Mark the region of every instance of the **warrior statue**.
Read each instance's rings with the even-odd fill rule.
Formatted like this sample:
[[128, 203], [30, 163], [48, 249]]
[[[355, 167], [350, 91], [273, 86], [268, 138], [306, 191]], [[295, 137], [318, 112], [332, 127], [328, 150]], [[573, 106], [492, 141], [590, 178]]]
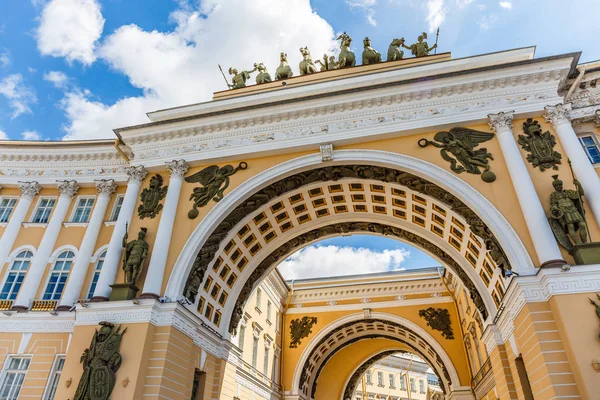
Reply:
[[323, 54], [323, 60], [317, 60], [316, 59], [315, 64], [321, 64], [320, 71], [334, 70], [338, 68], [338, 64], [335, 60], [335, 56], [329, 56], [328, 58], [327, 54]]
[[428, 33], [424, 32], [418, 36], [418, 42], [409, 46], [402, 44], [402, 48], [403, 47], [407, 49], [412, 51], [410, 52], [416, 57], [421, 57], [429, 55], [430, 52], [436, 48], [437, 48], [437, 44], [435, 44], [431, 47], [429, 47], [427, 42], [423, 40], [427, 39], [427, 34]]
[[344, 32], [336, 39], [341, 41], [340, 45], [341, 49], [338, 60], [338, 68], [343, 68], [353, 66], [355, 66], [356, 61], [355, 59], [355, 55], [350, 49], [350, 45], [352, 40], [351, 37]]
[[302, 75], [313, 74], [317, 72], [317, 68], [313, 62], [310, 52], [307, 47], [303, 48], [299, 48], [303, 58], [299, 65], [300, 73]]
[[271, 82], [272, 80], [271, 76], [267, 70], [266, 66], [262, 63], [255, 63], [254, 65], [254, 69], [258, 71], [259, 73], [256, 77], [256, 83], [259, 84], [265, 83], [267, 82]]
[[114, 324], [107, 322], [100, 322], [101, 328], [94, 333], [90, 347], [83, 352], [80, 361], [83, 365], [84, 370], [73, 400], [109, 400], [116, 382], [116, 373], [121, 365], [122, 360], [119, 350], [123, 334], [126, 332], [127, 328], [121, 331], [120, 326], [113, 330]]
[[588, 242], [588, 234], [587, 227], [584, 216], [583, 200], [584, 190], [576, 179], [573, 180], [576, 190], [563, 189], [563, 181], [558, 179], [558, 175], [554, 175], [553, 187], [556, 191], [551, 194], [550, 201], [550, 216], [549, 221], [553, 231], [559, 243], [570, 251], [573, 249], [573, 243], [576, 245]]
[[127, 242], [128, 235], [127, 230], [122, 241], [122, 245], [125, 249], [123, 259], [123, 269], [125, 273], [125, 283], [132, 285], [134, 285], [138, 278], [148, 254], [149, 245], [144, 239], [147, 232], [147, 228], [141, 228], [138, 234], [138, 239]]
[[232, 80], [232, 84], [228, 84], [229, 88], [236, 89], [246, 87], [246, 81], [250, 78], [250, 74], [256, 70], [256, 68], [250, 71], [244, 71], [238, 72], [237, 69], [231, 67], [229, 70], [229, 74], [233, 76]]
[[380, 53], [371, 47], [371, 41], [369, 37], [365, 37], [363, 42], [364, 48], [362, 55], [362, 64], [365, 65], [379, 63], [382, 61], [382, 57]]
[[276, 80], [287, 79], [292, 78], [293, 74], [292, 70], [288, 63], [287, 58], [287, 54], [282, 52], [280, 55], [280, 64], [278, 68], [276, 69], [275, 78]]
[[393, 39], [389, 46], [387, 56], [387, 61], [393, 61], [402, 60], [404, 57], [404, 52], [400, 49], [402, 48], [399, 47], [404, 46], [405, 41], [404, 37], [399, 39], [395, 38], [396, 39]]

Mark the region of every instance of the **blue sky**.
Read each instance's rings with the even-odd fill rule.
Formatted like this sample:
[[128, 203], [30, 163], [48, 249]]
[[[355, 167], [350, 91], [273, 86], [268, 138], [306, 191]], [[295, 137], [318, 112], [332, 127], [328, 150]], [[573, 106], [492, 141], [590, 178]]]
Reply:
[[14, 139], [77, 139], [113, 137], [112, 128], [146, 121], [145, 112], [166, 107], [209, 100], [213, 91], [225, 89], [216, 64], [250, 69], [254, 62], [265, 62], [272, 72], [276, 66], [280, 50], [288, 52], [293, 68], [299, 59], [298, 47], [308, 45], [314, 56], [336, 49], [334, 35], [345, 30], [354, 38], [354, 50], [360, 52], [363, 37], [368, 35], [377, 49], [384, 54], [391, 39], [403, 36], [411, 43], [421, 31], [428, 31], [433, 43], [435, 28], [440, 27], [440, 51], [452, 51], [454, 58], [537, 44], [537, 57], [582, 50], [582, 61], [600, 59], [598, 40], [600, 36], [600, 1], [596, 0], [418, 0], [201, 0], [0, 0], [0, 137]]

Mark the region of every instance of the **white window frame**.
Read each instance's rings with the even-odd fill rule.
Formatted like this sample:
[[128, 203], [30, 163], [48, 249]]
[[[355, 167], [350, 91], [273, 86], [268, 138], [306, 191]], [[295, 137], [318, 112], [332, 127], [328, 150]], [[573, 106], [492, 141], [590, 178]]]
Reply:
[[269, 353], [269, 347], [265, 346], [265, 348], [263, 360], [263, 375], [267, 376], [268, 378], [269, 373], [268, 375], [269, 359], [268, 361]]
[[270, 324], [272, 324], [271, 320], [272, 304], [270, 300], [268, 298], [267, 302], [266, 313], [266, 321]]
[[[29, 261], [29, 267], [24, 271], [20, 270], [17, 272], [24, 272], [26, 278], [27, 274], [32, 261], [36, 253], [32, 249], [26, 248], [21, 248], [16, 251], [16, 255], [10, 259], [9, 265], [6, 270], [0, 286], [0, 294], [8, 279], [9, 274], [16, 271], [11, 270], [16, 261], [23, 261], [21, 260], [17, 260], [18, 255], [24, 252], [28, 252], [33, 253]], [[11, 293], [14, 288], [14, 281], [11, 289]], [[6, 300], [15, 300], [7, 298]], [[21, 286], [24, 281], [22, 281]], [[18, 290], [17, 293], [18, 296]]]
[[[5, 361], [4, 365], [0, 374], [0, 394], [2, 393], [3, 385], [4, 387], [6, 377], [10, 372], [8, 371], [14, 371], [23, 372], [23, 379], [17, 392], [16, 393], [12, 392], [13, 396], [8, 398], [10, 400], [14, 399], [18, 399], [20, 393], [23, 387], [23, 385], [26, 379], [27, 373], [31, 364], [32, 359], [31, 355], [8, 355]], [[27, 369], [23, 370], [9, 370], [8, 367], [13, 359], [25, 359], [30, 360], [28, 364]]]
[[259, 288], [257, 288], [256, 293], [256, 309], [260, 311], [261, 310], [261, 306], [262, 298], [261, 300], [262, 294], [262, 290]]
[[[66, 355], [56, 355], [48, 381], [42, 398], [45, 400], [56, 400], [55, 397], [56, 392], [61, 375], [64, 368], [64, 364], [66, 361]], [[60, 372], [57, 369], [62, 359], [62, 366]]]
[[[47, 224], [50, 220], [51, 218], [58, 201], [58, 197], [56, 196], [40, 196], [37, 202], [33, 212], [30, 217], [30, 221], [28, 222], [35, 224]], [[44, 200], [54, 200], [54, 204], [50, 213], [48, 216], [48, 221], [44, 222], [37, 222], [36, 223], [35, 218], [40, 207], [41, 203]]]
[[[51, 266], [44, 286], [41, 295], [43, 300], [54, 300], [59, 301], [64, 293], [64, 290], [66, 287], [72, 271], [75, 260], [78, 252], [73, 249], [69, 248], [63, 248], [56, 252], [56, 256], [53, 256], [50, 261], [51, 261]], [[59, 299], [44, 299], [48, 285], [49, 285], [55, 266], [59, 256], [65, 252], [72, 252], [74, 255], [71, 260], [71, 266], [67, 273], [67, 279], [64, 286]], [[56, 272], [61, 274], [65, 272], [64, 270], [56, 271]], [[53, 292], [53, 297], [56, 293], [56, 286]]]
[[15, 196], [0, 196], [0, 203], [1, 203], [6, 200], [15, 200], [15, 204], [14, 205], [7, 217], [6, 221], [2, 221], [1, 219], [5, 213], [0, 214], [0, 224], [7, 224], [10, 220], [14, 211], [18, 204], [19, 200], [19, 198]]
[[[96, 206], [96, 196], [91, 195], [89, 196], [79, 196], [77, 197], [72, 210], [69, 220], [70, 223], [81, 224], [88, 224], [92, 214], [95, 206]], [[93, 202], [90, 209], [90, 212], [86, 221], [75, 221], [76, 214], [79, 207], [79, 203], [83, 200], [93, 200]]]
[[252, 367], [255, 369], [257, 368], [258, 355], [259, 339], [258, 337], [254, 336], [253, 337], [253, 344], [251, 362]]
[[[108, 249], [109, 248], [105, 247], [100, 250], [97, 257], [94, 257], [94, 266], [89, 284], [86, 293], [86, 299], [90, 299], [93, 296], [92, 287], [94, 284], [94, 278], [97, 273], [98, 277], [102, 268], [98, 269], [98, 265], [101, 261], [104, 263]], [[94, 289], [95, 291], [95, 286]]]
[[[124, 200], [125, 195], [123, 194], [119, 194], [115, 196], [115, 201], [111, 212], [110, 217], [108, 222], [116, 222], [116, 221], [118, 217], [117, 209], [119, 210], [119, 214], [122, 207], [122, 203]], [[121, 200], [121, 204], [119, 206], [119, 200]]]
[[583, 140], [584, 137], [591, 137], [596, 146], [596, 147], [600, 152], [600, 141], [597, 136], [594, 132], [582, 132], [577, 135], [579, 141], [586, 155], [592, 164], [592, 165], [596, 167], [600, 167], [600, 162], [594, 163], [592, 162], [590, 154], [589, 154], [586, 146], [584, 145]]

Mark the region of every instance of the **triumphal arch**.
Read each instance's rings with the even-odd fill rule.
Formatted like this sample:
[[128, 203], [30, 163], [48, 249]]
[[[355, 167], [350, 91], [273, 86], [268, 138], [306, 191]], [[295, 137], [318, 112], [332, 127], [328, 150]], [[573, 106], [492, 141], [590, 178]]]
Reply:
[[[339, 56], [313, 62], [308, 48], [301, 49], [300, 76], [282, 52], [276, 74], [257, 63], [252, 71], [230, 68], [230, 89], [215, 93], [212, 101], [151, 112], [147, 124], [115, 129], [116, 140], [0, 143], [0, 309], [0, 397], [14, 399], [328, 399], [363, 399], [355, 393], [361, 373], [393, 352], [410, 353], [429, 366], [439, 389], [430, 399], [597, 399], [600, 386], [600, 158], [598, 143], [600, 116], [600, 63], [579, 64], [579, 53], [537, 57], [531, 47], [461, 58], [434, 51], [422, 38], [411, 47], [395, 38], [386, 57], [372, 48], [367, 38], [362, 59], [350, 51], [350, 35], [343, 34]], [[432, 256], [440, 267], [286, 282], [275, 268], [294, 252], [327, 238], [355, 234], [380, 235], [410, 244]]]

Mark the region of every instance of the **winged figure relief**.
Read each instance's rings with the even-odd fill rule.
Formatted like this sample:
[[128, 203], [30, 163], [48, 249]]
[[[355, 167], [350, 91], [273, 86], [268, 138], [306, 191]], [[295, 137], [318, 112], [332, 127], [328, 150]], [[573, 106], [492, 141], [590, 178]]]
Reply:
[[202, 186], [194, 188], [190, 199], [194, 202], [192, 210], [188, 214], [188, 218], [193, 219], [199, 215], [198, 208], [205, 206], [212, 200], [218, 202], [224, 198], [224, 191], [228, 188], [230, 181], [229, 177], [234, 174], [239, 170], [244, 170], [248, 167], [246, 162], [240, 162], [236, 168], [231, 165], [221, 167], [214, 165], [207, 167], [200, 171], [184, 179], [189, 183], [200, 183]]
[[495, 174], [490, 171], [489, 160], [493, 160], [493, 156], [488, 152], [486, 148], [475, 148], [480, 144], [490, 140], [494, 137], [494, 134], [461, 127], [456, 127], [446, 131], [438, 132], [434, 137], [434, 141], [430, 141], [424, 138], [419, 140], [418, 145], [424, 147], [431, 145], [441, 149], [440, 151], [442, 158], [450, 163], [450, 167], [454, 172], [459, 173], [466, 172], [474, 174], [482, 174], [482, 179], [486, 182], [493, 182], [496, 178]]

